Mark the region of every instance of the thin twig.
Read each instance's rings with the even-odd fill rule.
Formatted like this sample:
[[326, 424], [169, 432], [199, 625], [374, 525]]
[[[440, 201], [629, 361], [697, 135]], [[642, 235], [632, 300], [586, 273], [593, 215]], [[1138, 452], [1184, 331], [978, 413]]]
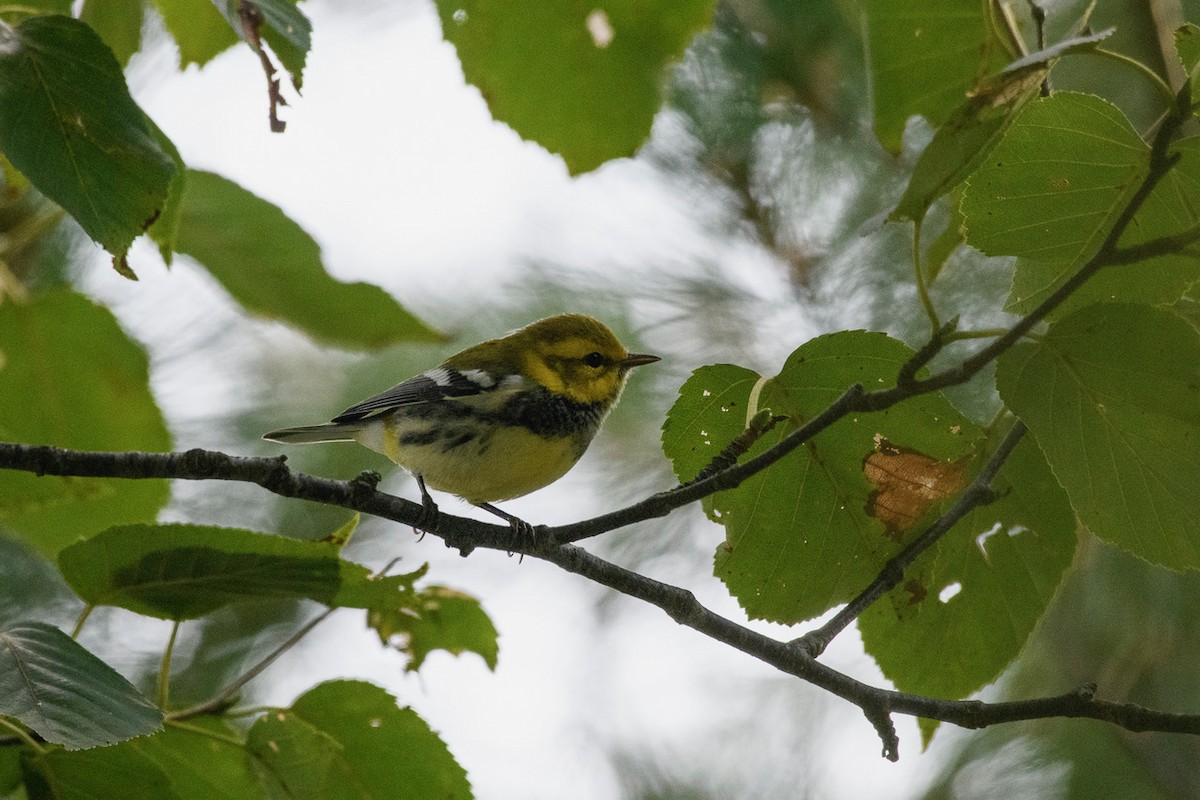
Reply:
[[280, 80], [276, 75], [277, 70], [267, 53], [260, 35], [263, 18], [261, 10], [252, 2], [239, 2], [238, 13], [244, 39], [258, 57], [268, 85], [269, 115], [270, 130], [274, 133], [283, 133], [286, 129], [286, 123], [278, 115], [279, 107], [288, 105], [280, 89]]
[[305, 624], [290, 637], [227, 686], [208, 699], [192, 706], [166, 715], [169, 721], [178, 721], [219, 712], [232, 703], [242, 688], [266, 669], [282, 655], [293, 647], [313, 629], [332, 615], [336, 608], [329, 608]]
[[748, 452], [759, 439], [774, 428], [780, 422], [788, 418], [784, 415], [772, 415], [769, 409], [764, 409], [751, 418], [745, 429], [703, 467], [692, 480], [682, 484], [687, 485], [704, 480], [733, 466], [741, 456]]

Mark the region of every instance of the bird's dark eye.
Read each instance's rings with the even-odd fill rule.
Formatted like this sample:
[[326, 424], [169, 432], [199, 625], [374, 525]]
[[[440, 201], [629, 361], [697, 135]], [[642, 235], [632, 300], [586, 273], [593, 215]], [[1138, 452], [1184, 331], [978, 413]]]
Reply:
[[603, 355], [598, 352], [593, 352], [583, 357], [582, 361], [586, 365], [593, 368], [597, 368], [603, 365], [606, 361]]

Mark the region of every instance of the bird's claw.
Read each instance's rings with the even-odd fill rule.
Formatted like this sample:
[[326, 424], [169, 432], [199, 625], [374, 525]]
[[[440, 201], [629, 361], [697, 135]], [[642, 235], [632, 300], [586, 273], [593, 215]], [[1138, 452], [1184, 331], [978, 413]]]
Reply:
[[414, 532], [419, 532], [422, 539], [425, 532], [436, 528], [440, 512], [435, 502], [429, 493], [421, 476], [417, 476], [417, 481], [421, 494], [422, 511], [413, 526]]

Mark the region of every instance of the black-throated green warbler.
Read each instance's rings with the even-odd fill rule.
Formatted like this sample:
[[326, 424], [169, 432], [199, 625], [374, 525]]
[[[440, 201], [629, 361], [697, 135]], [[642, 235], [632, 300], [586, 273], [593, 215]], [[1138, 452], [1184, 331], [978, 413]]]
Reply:
[[264, 435], [263, 439], [287, 443], [355, 441], [390, 458], [416, 475], [427, 510], [433, 508], [425, 485], [456, 495], [517, 524], [519, 520], [489, 504], [518, 497], [543, 487], [565, 474], [584, 453], [607, 413], [618, 400], [630, 368], [660, 360], [656, 356], [630, 353], [604, 324], [585, 315], [565, 314], [540, 320], [501, 338], [483, 342], [451, 356], [444, 363], [349, 408], [326, 424], [277, 430]]

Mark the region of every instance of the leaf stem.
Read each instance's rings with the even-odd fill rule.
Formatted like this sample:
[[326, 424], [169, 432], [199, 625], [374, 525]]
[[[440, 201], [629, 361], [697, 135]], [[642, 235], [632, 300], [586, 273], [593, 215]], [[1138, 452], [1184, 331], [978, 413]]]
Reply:
[[77, 639], [80, 634], [84, 624], [96, 607], [93, 603], [87, 603], [84, 607], [74, 626], [70, 635], [72, 639]]
[[223, 716], [227, 718], [235, 718], [259, 715], [276, 709], [276, 706], [251, 706], [241, 708], [233, 709], [223, 712]]
[[[1011, 61], [1029, 54], [1028, 48], [1020, 34], [1018, 24], [1008, 3], [995, 0], [990, 4], [993, 13], [990, 15], [992, 23], [991, 27], [993, 32], [1001, 42], [1007, 46]], [[997, 15], [1002, 23], [997, 26], [996, 19]]]
[[246, 745], [242, 740], [232, 735], [206, 729], [202, 726], [193, 724], [183, 720], [168, 718], [164, 724], [177, 729], [205, 737], [218, 742], [244, 749]]
[[914, 274], [914, 282], [920, 302], [930, 322], [933, 336], [937, 336], [942, 327], [939, 317], [928, 291], [922, 266], [923, 262], [921, 250], [921, 235], [923, 223], [923, 219], [917, 219], [914, 224], [912, 247], [912, 258]]
[[990, 328], [971, 330], [953, 331], [946, 333], [944, 337], [947, 343], [955, 341], [998, 337], [1007, 333], [1008, 329], [1001, 327]]
[[182, 621], [175, 620], [172, 625], [169, 637], [162, 656], [157, 684], [157, 702], [159, 707], [165, 711], [168, 705], [170, 680], [171, 662], [174, 648]]

